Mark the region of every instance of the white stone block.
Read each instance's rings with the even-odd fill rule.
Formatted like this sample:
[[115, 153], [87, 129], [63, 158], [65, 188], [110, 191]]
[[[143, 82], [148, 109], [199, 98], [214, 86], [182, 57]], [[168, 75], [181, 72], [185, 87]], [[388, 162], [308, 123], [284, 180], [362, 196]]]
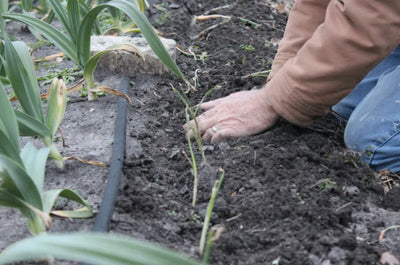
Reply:
[[[138, 72], [154, 74], [163, 74], [169, 71], [158, 58], [154, 53], [148, 44], [145, 38], [138, 37], [118, 36], [91, 36], [91, 46], [90, 50], [92, 55], [98, 52], [106, 49], [115, 44], [123, 44], [128, 43], [132, 44], [143, 53], [145, 60], [143, 60], [140, 56], [124, 51], [119, 51], [106, 53], [101, 57], [97, 66], [97, 71], [107, 71], [111, 73], [126, 73], [128, 74]], [[160, 39], [175, 62], [176, 58], [176, 40], [160, 38]]]

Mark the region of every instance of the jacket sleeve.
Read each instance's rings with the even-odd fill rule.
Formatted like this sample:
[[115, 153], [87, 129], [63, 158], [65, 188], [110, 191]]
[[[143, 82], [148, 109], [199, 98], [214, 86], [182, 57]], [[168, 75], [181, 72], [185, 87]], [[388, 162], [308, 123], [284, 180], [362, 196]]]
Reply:
[[332, 0], [328, 6], [325, 21], [317, 29], [312, 36], [300, 49], [295, 57], [291, 58], [265, 87], [267, 100], [276, 111], [284, 118], [297, 125], [305, 125], [311, 122], [313, 118], [326, 114], [330, 108], [348, 94], [360, 82], [362, 78], [393, 50], [400, 42], [400, 0]]
[[278, 51], [274, 59], [271, 71], [268, 77], [268, 81], [272, 78], [286, 62], [290, 58], [294, 57], [307, 40], [310, 39], [316, 28], [324, 22], [326, 9], [329, 3], [329, 0], [296, 0], [295, 4], [290, 12], [284, 35], [279, 45]]

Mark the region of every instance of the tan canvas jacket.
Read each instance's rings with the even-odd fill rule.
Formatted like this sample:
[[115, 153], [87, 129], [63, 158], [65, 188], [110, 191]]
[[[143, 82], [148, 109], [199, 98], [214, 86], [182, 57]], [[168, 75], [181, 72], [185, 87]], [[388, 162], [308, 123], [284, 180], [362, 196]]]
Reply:
[[279, 46], [278, 52], [275, 58], [269, 80], [265, 88], [268, 102], [282, 117], [295, 124], [305, 125], [311, 122], [313, 118], [326, 114], [331, 107], [352, 91], [359, 81], [396, 47], [400, 42], [400, 0], [297, 0], [290, 14], [284, 36]]

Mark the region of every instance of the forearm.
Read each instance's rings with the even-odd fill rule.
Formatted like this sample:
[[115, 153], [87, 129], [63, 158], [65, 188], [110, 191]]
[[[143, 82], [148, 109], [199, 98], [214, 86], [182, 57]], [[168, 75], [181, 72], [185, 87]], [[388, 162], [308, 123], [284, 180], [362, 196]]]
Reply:
[[322, 24], [325, 18], [326, 9], [329, 2], [329, 0], [297, 0], [290, 13], [283, 38], [280, 43], [277, 54], [276, 54], [268, 80], [272, 78], [286, 62], [289, 59], [295, 56], [300, 48], [303, 46], [306, 41], [310, 39], [317, 27]]
[[363, 0], [333, 0], [328, 6], [325, 20], [308, 41], [301, 47], [296, 56], [290, 59], [264, 88], [269, 102], [280, 115], [291, 122], [300, 125], [304, 125], [308, 123], [315, 117], [323, 115], [328, 112], [330, 108], [348, 94], [364, 76], [394, 49], [400, 42], [400, 1], [378, 0], [367, 1]]

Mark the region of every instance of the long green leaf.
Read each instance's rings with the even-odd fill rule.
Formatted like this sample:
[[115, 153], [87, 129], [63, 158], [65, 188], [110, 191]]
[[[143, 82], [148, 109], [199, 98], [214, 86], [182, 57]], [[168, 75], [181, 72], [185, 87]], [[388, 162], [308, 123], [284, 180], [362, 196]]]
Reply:
[[43, 114], [38, 85], [32, 61], [27, 47], [25, 43], [19, 41], [10, 43], [7, 39], [5, 42], [5, 68], [10, 82], [23, 110], [28, 114], [39, 120], [43, 120]]
[[122, 50], [137, 54], [144, 60], [144, 56], [142, 52], [135, 47], [134, 45], [128, 43], [126, 44], [116, 44], [111, 46], [106, 49], [95, 54], [91, 57], [85, 65], [83, 76], [85, 80], [86, 83], [91, 87], [95, 87], [94, 74], [95, 69], [99, 60], [101, 56], [109, 52], [115, 51]]
[[8, 10], [8, 2], [10, 1], [6, 0], [1, 0], [0, 3], [0, 14], [6, 13]]
[[50, 212], [54, 205], [58, 197], [62, 197], [76, 202], [88, 209], [91, 214], [93, 214], [93, 213], [89, 204], [74, 191], [69, 189], [57, 189], [53, 190], [47, 191], [42, 194], [43, 202], [43, 211], [46, 213], [50, 213]]
[[0, 187], [0, 206], [19, 209], [23, 215], [27, 218], [28, 227], [32, 234], [38, 234], [46, 230], [46, 225], [49, 225], [50, 220], [48, 214], [47, 216], [39, 210], [28, 204], [23, 200], [11, 193], [6, 189]]
[[12, 106], [10, 102], [3, 86], [1, 82], [0, 85], [0, 104], [1, 108], [0, 115], [0, 127], [3, 126], [5, 130], [5, 134], [7, 134], [11, 142], [14, 146], [16, 150], [19, 150], [19, 133], [18, 126], [15, 113], [14, 112]]
[[56, 46], [60, 48], [70, 59], [79, 64], [78, 57], [76, 51], [76, 45], [63, 33], [47, 23], [37, 19], [25, 15], [19, 14], [15, 14], [7, 13], [3, 15], [3, 18], [19, 21], [28, 25], [37, 30]]
[[26, 172], [21, 161], [20, 163], [3, 154], [0, 153], [0, 163], [7, 172], [10, 177], [18, 188], [23, 197], [24, 201], [36, 208], [40, 210], [42, 209], [42, 202], [40, 194], [34, 182], [31, 178]]
[[49, 152], [49, 148], [38, 149], [30, 142], [28, 142], [21, 151], [20, 155], [24, 165], [26, 171], [34, 182], [39, 192], [42, 193], [45, 173], [45, 167], [47, 159]]
[[67, 4], [68, 14], [70, 24], [71, 38], [74, 43], [76, 43], [76, 38], [78, 33], [80, 22], [80, 8], [78, 0], [68, 0]]
[[60, 21], [61, 22], [68, 33], [69, 36], [72, 40], [72, 32], [70, 26], [70, 21], [67, 10], [62, 4], [63, 1], [57, 0], [48, 0], [49, 6], [50, 4], [51, 9], [55, 14], [56, 16]]
[[14, 109], [16, 116], [18, 122], [19, 132], [21, 136], [28, 136], [44, 138], [51, 138], [51, 133], [50, 131], [44, 123], [21, 111]]
[[30, 11], [32, 9], [33, 5], [33, 1], [31, 0], [21, 0], [21, 5], [25, 12], [26, 11]]
[[5, 189], [4, 188], [0, 188], [0, 206], [11, 208], [19, 208], [17, 209], [24, 208], [28, 208], [27, 204], [22, 200], [14, 195], [15, 194], [10, 193]]
[[90, 37], [92, 28], [96, 18], [102, 9], [109, 7], [114, 7], [119, 9], [131, 18], [140, 29], [143, 35], [146, 39], [154, 52], [158, 57], [172, 72], [180, 77], [184, 80], [186, 79], [160, 40], [149, 21], [135, 5], [128, 1], [122, 0], [114, 0], [98, 6], [92, 9], [84, 18], [81, 24], [79, 31], [77, 47], [78, 47], [78, 54], [80, 61], [85, 64], [89, 60], [90, 52]]
[[[19, 152], [19, 147], [14, 145], [7, 134], [2, 130], [0, 130], [0, 155], [3, 155], [11, 159], [17, 163], [21, 165], [22, 165], [22, 160], [20, 159]], [[0, 163], [1, 165], [1, 160]]]
[[54, 235], [44, 234], [17, 242], [6, 249], [0, 255], [0, 264], [5, 264], [18, 261], [37, 259], [42, 259], [51, 256], [56, 258], [86, 262], [98, 265], [190, 265], [200, 265], [200, 263], [182, 256], [170, 250], [165, 249], [146, 242], [120, 236], [107, 234], [85, 233], [75, 233], [71, 234], [64, 234]]

